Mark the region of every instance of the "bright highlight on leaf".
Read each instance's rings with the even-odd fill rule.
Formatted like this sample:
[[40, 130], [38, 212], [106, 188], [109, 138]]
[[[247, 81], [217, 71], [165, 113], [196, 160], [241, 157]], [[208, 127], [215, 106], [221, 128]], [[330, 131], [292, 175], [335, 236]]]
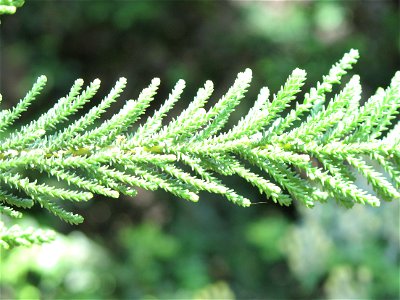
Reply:
[[[58, 204], [59, 200], [88, 201], [95, 193], [115, 198], [121, 194], [135, 196], [137, 187], [151, 190], [162, 189], [189, 201], [199, 201], [199, 191], [205, 191], [221, 195], [235, 204], [246, 207], [252, 202], [221, 181], [219, 176], [238, 176], [258, 189], [268, 201], [288, 206], [294, 199], [311, 208], [315, 203], [332, 199], [348, 208], [357, 203], [379, 206], [381, 200], [388, 201], [400, 199], [400, 128], [396, 120], [400, 106], [400, 72], [396, 73], [387, 89], [380, 89], [362, 105], [360, 78], [356, 74], [332, 99], [328, 94], [358, 59], [358, 51], [350, 50], [317, 85], [305, 94], [304, 99], [298, 99], [293, 109], [286, 113], [285, 109], [292, 106], [306, 79], [306, 71], [295, 69], [280, 90], [272, 97], [267, 87], [262, 88], [249, 113], [230, 129], [225, 129], [229, 117], [244, 97], [250, 85], [252, 74], [249, 68], [239, 74], [232, 86], [208, 111], [203, 108], [213, 93], [213, 84], [208, 80], [185, 110], [166, 125], [164, 119], [184, 92], [185, 82], [180, 79], [162, 106], [140, 126], [135, 126], [156, 95], [161, 80], [154, 78], [135, 100], [128, 100], [119, 112], [101, 124], [95, 123], [117, 99], [126, 86], [126, 78], [121, 78], [102, 102], [71, 123], [70, 118], [95, 96], [100, 86], [100, 81], [96, 79], [85, 88], [83, 80], [76, 80], [68, 94], [36, 120], [18, 129], [9, 129], [39, 95], [46, 82], [46, 77], [41, 76], [22, 100], [13, 109], [0, 111], [0, 213], [12, 217], [21, 218], [18, 208], [29, 208], [36, 203], [67, 222], [74, 224], [82, 222], [82, 217], [67, 211]], [[25, 233], [12, 228], [0, 230], [0, 244], [5, 247], [47, 241], [47, 235], [42, 238], [40, 233], [30, 240], [23, 237]], [[35, 180], [41, 172], [65, 184], [64, 188]], [[355, 184], [356, 174], [365, 178], [373, 188], [374, 194], [368, 193]], [[19, 242], [10, 238], [10, 232], [19, 232], [14, 236]]]
[[24, 4], [25, 0], [0, 0], [0, 15], [5, 14], [13, 14], [16, 12], [17, 8], [21, 7]]

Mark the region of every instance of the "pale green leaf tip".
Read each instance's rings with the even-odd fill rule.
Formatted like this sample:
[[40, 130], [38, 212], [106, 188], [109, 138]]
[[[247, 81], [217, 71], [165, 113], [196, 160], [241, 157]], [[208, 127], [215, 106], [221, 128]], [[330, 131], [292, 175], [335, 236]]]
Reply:
[[0, 14], [14, 14], [16, 12], [16, 8], [15, 6], [1, 5], [0, 6]]
[[359, 58], [359, 50], [357, 49], [352, 49], [354, 48], [350, 49], [349, 53], [351, 56]]
[[303, 69], [297, 68], [293, 70], [292, 74], [293, 76], [302, 77], [306, 77], [307, 74], [305, 70]]
[[179, 86], [185, 86], [186, 83], [184, 79], [179, 79], [176, 85]]
[[212, 89], [214, 85], [212, 81], [211, 80], [207, 80], [205, 83], [205, 87], [208, 89]]
[[121, 77], [118, 79], [118, 83], [125, 85], [127, 83], [127, 79], [125, 77]]
[[252, 203], [251, 202], [249, 199], [244, 199], [242, 203], [240, 204], [244, 207], [250, 207]]
[[380, 203], [381, 204], [379, 200], [377, 201], [371, 202], [370, 205], [374, 207], [380, 207]]
[[47, 77], [45, 75], [41, 75], [41, 77], [40, 75], [37, 81], [42, 82], [47, 82]]
[[160, 78], [159, 78], [155, 77], [157, 78], [152, 79], [151, 84], [155, 86], [159, 86], [161, 82]]
[[246, 79], [250, 79], [251, 81], [252, 75], [252, 70], [250, 68], [246, 68], [243, 74], [244, 75]]

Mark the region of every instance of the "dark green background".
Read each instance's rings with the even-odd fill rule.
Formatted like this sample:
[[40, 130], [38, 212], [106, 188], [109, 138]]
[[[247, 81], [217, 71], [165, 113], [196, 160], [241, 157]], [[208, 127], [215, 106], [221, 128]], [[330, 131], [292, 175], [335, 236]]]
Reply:
[[[64, 298], [188, 298], [192, 297], [239, 298], [357, 298], [394, 299], [399, 297], [399, 207], [397, 203], [384, 203], [380, 209], [357, 207], [347, 211], [330, 204], [310, 210], [299, 207], [282, 208], [269, 202], [245, 209], [236, 207], [221, 197], [203, 193], [198, 204], [188, 203], [163, 192], [152, 193], [141, 190], [136, 198], [104, 199], [98, 196], [92, 202], [72, 208], [85, 216], [85, 223], [75, 227], [64, 224], [39, 209], [33, 210], [32, 215], [42, 223], [68, 235], [68, 239], [60, 238], [53, 246], [16, 251], [2, 257], [0, 290], [6, 298], [42, 297], [47, 299]], [[3, 16], [1, 22], [1, 60], [0, 85], [3, 96], [3, 108], [15, 105], [39, 75], [46, 74], [49, 80], [46, 90], [24, 117], [24, 123], [35, 118], [66, 93], [76, 78], [83, 78], [87, 83], [97, 77], [102, 80], [102, 89], [91, 105], [97, 104], [121, 75], [128, 79], [128, 86], [119, 103], [107, 113], [108, 118], [123, 105], [123, 100], [135, 98], [153, 77], [161, 77], [161, 89], [148, 113], [159, 107], [177, 80], [183, 78], [188, 83], [183, 97], [169, 118], [174, 116], [192, 100], [197, 90], [208, 78], [215, 83], [214, 103], [232, 84], [237, 73], [248, 67], [253, 70], [253, 82], [248, 94], [231, 119], [232, 124], [251, 107], [260, 87], [267, 85], [274, 94], [295, 67], [307, 70], [308, 78], [304, 91], [313, 86], [345, 52], [352, 48], [360, 50], [361, 58], [352, 73], [361, 75], [365, 100], [380, 86], [387, 86], [395, 72], [400, 69], [399, 20], [399, 6], [397, 1], [71, 1], [29, 1], [12, 16]], [[255, 190], [238, 179], [227, 179], [227, 183], [256, 202], [267, 200]]]

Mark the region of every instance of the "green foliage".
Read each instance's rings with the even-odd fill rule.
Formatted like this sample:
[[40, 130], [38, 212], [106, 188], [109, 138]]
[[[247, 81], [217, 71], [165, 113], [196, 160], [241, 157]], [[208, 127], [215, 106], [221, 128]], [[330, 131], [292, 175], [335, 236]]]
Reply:
[[[101, 124], [95, 123], [117, 99], [126, 87], [126, 79], [122, 77], [102, 101], [82, 116], [64, 125], [95, 96], [100, 86], [100, 80], [96, 79], [85, 88], [83, 80], [76, 80], [68, 94], [60, 99], [52, 108], [28, 124], [14, 130], [9, 129], [40, 93], [46, 83], [46, 76], [41, 76], [22, 100], [13, 109], [5, 109], [0, 112], [0, 188], [1, 212], [12, 217], [21, 217], [15, 207], [30, 208], [35, 202], [68, 223], [77, 224], [84, 220], [81, 216], [68, 211], [58, 204], [56, 200], [87, 201], [95, 194], [116, 198], [121, 194], [135, 196], [137, 186], [149, 190], [163, 189], [181, 198], [195, 202], [199, 200], [198, 192], [203, 191], [224, 195], [231, 202], [244, 207], [251, 205], [251, 201], [225, 185], [218, 177], [237, 175], [256, 187], [272, 201], [281, 205], [289, 205], [293, 198], [311, 208], [317, 202], [324, 202], [331, 197], [346, 208], [358, 203], [380, 206], [380, 199], [387, 201], [400, 198], [399, 186], [400, 135], [398, 126], [393, 124], [400, 107], [400, 72], [396, 73], [387, 90], [380, 89], [361, 107], [361, 88], [358, 76], [353, 76], [341, 91], [325, 104], [329, 94], [358, 58], [358, 52], [351, 49], [303, 98], [285, 115], [285, 110], [296, 97], [305, 81], [306, 73], [299, 69], [294, 70], [280, 90], [269, 100], [269, 90], [263, 87], [251, 110], [232, 129], [222, 132], [228, 120], [251, 84], [252, 72], [248, 69], [239, 74], [229, 91], [206, 111], [205, 106], [213, 91], [213, 85], [209, 80], [198, 92], [193, 102], [174, 119], [165, 125], [165, 116], [179, 99], [185, 87], [184, 80], [178, 81], [168, 98], [157, 111], [135, 130], [131, 129], [149, 106], [161, 82], [158, 78], [152, 80], [149, 86], [142, 91], [136, 100], [128, 100], [119, 112]], [[375, 190], [374, 194], [364, 191], [354, 183], [354, 173], [364, 176]], [[4, 242], [9, 246], [21, 244], [19, 231], [14, 235], [8, 230]], [[37, 180], [39, 172], [68, 185], [64, 187]], [[38, 232], [30, 242], [43, 242], [48, 238]], [[389, 178], [372, 165], [373, 160], [385, 170]], [[308, 116], [302, 123], [297, 122], [304, 116]]]
[[235, 295], [234, 294], [226, 283], [222, 282], [219, 282], [212, 284], [205, 287], [196, 293], [193, 297], [193, 299], [199, 299], [197, 300], [205, 299], [203, 300], [210, 299], [224, 299], [231, 300], [236, 299]]
[[[223, 236], [218, 233], [227, 227], [224, 219], [220, 224], [210, 223], [210, 219], [203, 211], [196, 216], [190, 216], [197, 229], [189, 232], [185, 226], [187, 218], [175, 226], [185, 235], [176, 230], [166, 230], [152, 222], [125, 226], [112, 242], [112, 249], [103, 247], [80, 232], [72, 232], [67, 236], [59, 234], [55, 242], [27, 249], [22, 247], [2, 253], [0, 292], [5, 299], [68, 299], [72, 298], [121, 299], [192, 299], [230, 299], [235, 295], [239, 300], [251, 295], [267, 295], [274, 299], [295, 297], [300, 295], [305, 298], [316, 298], [312, 292], [318, 290], [319, 299], [347, 299], [358, 298], [381, 299], [397, 299], [398, 291], [399, 230], [398, 223], [398, 203], [383, 203], [381, 207], [357, 206], [350, 210], [336, 207], [334, 203], [320, 204], [311, 210], [300, 205], [299, 220], [294, 222], [280, 213], [271, 214], [271, 209], [241, 228], [241, 224], [233, 225], [234, 230]], [[272, 289], [276, 286], [292, 288]], [[214, 232], [210, 233], [208, 228], [215, 228]], [[216, 242], [223, 239], [223, 246]], [[199, 223], [198, 216], [205, 221]]]
[[144, 223], [140, 227], [127, 229], [121, 232], [119, 239], [121, 244], [126, 251], [125, 256], [125, 262], [135, 270], [133, 276], [129, 277], [130, 282], [133, 279], [150, 292], [150, 288], [156, 286], [159, 281], [160, 283], [165, 275], [161, 271], [160, 265], [170, 260], [178, 255], [179, 245], [178, 241], [174, 237], [163, 234], [159, 227], [154, 224], [148, 224]]
[[[13, 299], [68, 298], [97, 298], [100, 293], [104, 299], [110, 298], [110, 284], [112, 280], [107, 272], [111, 265], [109, 253], [105, 253], [101, 247], [78, 232], [73, 232], [67, 237], [60, 234], [54, 242], [30, 248], [21, 247], [2, 253], [2, 262], [0, 266], [1, 279], [0, 288], [2, 299]], [[30, 282], [30, 278], [35, 278], [35, 283]], [[75, 259], [70, 260], [71, 256]], [[13, 288], [4, 288], [8, 286]]]
[[[8, 249], [17, 246], [30, 246], [34, 244], [40, 244], [54, 240], [54, 233], [49, 230], [36, 230], [31, 227], [26, 229], [21, 229], [19, 225], [14, 225], [10, 228], [6, 228], [3, 222], [0, 222], [0, 241], [2, 248]], [[1, 207], [1, 213], [8, 213], [6, 208]], [[16, 217], [14, 211], [9, 210], [11, 211], [10, 216]]]
[[0, 15], [5, 14], [13, 14], [15, 13], [17, 8], [21, 7], [24, 3], [26, 1], [22, 0], [0, 0]]
[[[288, 230], [288, 224], [287, 220], [283, 218], [279, 215], [280, 216], [272, 216], [268, 218], [265, 218], [253, 223], [249, 224], [246, 233], [247, 233], [246, 237], [249, 243], [260, 249], [263, 260], [270, 262], [274, 262], [279, 261], [282, 257], [282, 249], [284, 245], [281, 240], [286, 234]], [[271, 241], [276, 241], [272, 243]]]
[[0, 279], [0, 292], [3, 299], [38, 299], [42, 298], [63, 299], [75, 298], [84, 299], [108, 299], [112, 298], [127, 299], [235, 299], [234, 294], [227, 283], [213, 280], [206, 268], [201, 265], [201, 261], [198, 253], [193, 257], [184, 257], [188, 251], [196, 252], [175, 236], [171, 234], [164, 233], [159, 225], [150, 222], [136, 226], [129, 226], [124, 229], [117, 238], [122, 246], [119, 250], [121, 257], [117, 259], [113, 257], [113, 253], [90, 239], [80, 232], [73, 232], [66, 236], [60, 234], [54, 242], [37, 247], [25, 248], [21, 247], [4, 253], [0, 267], [0, 274], [8, 274]]
[[[316, 205], [313, 211], [299, 206], [299, 221], [291, 222], [282, 215], [270, 216], [256, 220], [249, 224], [247, 232], [247, 238], [251, 244], [255, 246], [263, 261], [267, 263], [276, 263], [285, 259], [291, 272], [290, 273], [300, 283], [303, 295], [307, 298], [314, 298], [311, 293], [320, 288], [323, 292], [323, 299], [357, 299], [361, 298], [378, 299], [393, 299], [398, 298], [398, 281], [399, 237], [398, 215], [399, 203], [385, 203], [378, 209], [370, 207], [357, 206], [350, 210], [334, 207], [333, 203]], [[381, 255], [387, 252], [389, 255]]]

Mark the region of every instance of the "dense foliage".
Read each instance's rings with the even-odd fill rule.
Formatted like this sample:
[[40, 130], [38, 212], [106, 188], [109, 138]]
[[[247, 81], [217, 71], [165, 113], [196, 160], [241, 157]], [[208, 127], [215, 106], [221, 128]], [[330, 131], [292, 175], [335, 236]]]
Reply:
[[[171, 298], [232, 298], [234, 294], [238, 297], [287, 298], [293, 297], [368, 298], [398, 298], [399, 221], [397, 201], [381, 203], [381, 207], [356, 206], [347, 211], [329, 202], [310, 209], [263, 204], [244, 209], [225, 204], [221, 197], [201, 192], [198, 204], [185, 203], [163, 192], [149, 193], [139, 188], [135, 198], [121, 196], [119, 201], [104, 200], [96, 195], [95, 200], [71, 206], [67, 201], [60, 204], [66, 209], [78, 211], [87, 221], [78, 226], [68, 226], [33, 207], [14, 229], [22, 238], [27, 236], [22, 229], [30, 226], [53, 227], [65, 233], [77, 229], [85, 233], [70, 233], [68, 239], [58, 236], [56, 242], [28, 250], [21, 248], [2, 253], [0, 292], [6, 298], [82, 298], [135, 298], [151, 296]], [[234, 2], [120, 2], [118, 6], [110, 1], [97, 2], [41, 2], [31, 1], [15, 15], [2, 18], [1, 78], [4, 108], [11, 110], [39, 73], [48, 75], [48, 86], [11, 130], [16, 130], [37, 119], [54, 104], [52, 100], [65, 93], [77, 75], [87, 78], [101, 78], [105, 88], [122, 75], [130, 80], [121, 98], [136, 96], [156, 73], [163, 79], [156, 98], [150, 104], [143, 122], [168, 98], [168, 89], [180, 78], [185, 78], [188, 83], [183, 95], [162, 124], [167, 124], [188, 106], [203, 78], [212, 78], [216, 83], [215, 98], [205, 106], [206, 112], [232, 83], [224, 81], [249, 65], [254, 71], [252, 84], [241, 104], [235, 108], [228, 121], [230, 128], [249, 111], [257, 96], [256, 88], [267, 84], [271, 91], [278, 91], [291, 69], [299, 65], [310, 72], [302, 91], [311, 90], [311, 86], [336, 58], [352, 47], [360, 49], [362, 58], [355, 71], [362, 75], [362, 99], [367, 100], [377, 86], [387, 86], [399, 66], [397, 5], [389, 2], [372, 2], [367, 5], [354, 2], [312, 1], [248, 3]], [[265, 202], [265, 196], [260, 197], [237, 176], [217, 176], [222, 182], [253, 202]], [[33, 180], [63, 189], [69, 188], [46, 175], [21, 168], [17, 171]], [[96, 126], [118, 113], [119, 100], [105, 112], [101, 122], [96, 122]], [[357, 188], [375, 193], [358, 174], [353, 182]], [[336, 85], [326, 98], [326, 107], [345, 86]], [[363, 160], [381, 173], [386, 172], [364, 155]], [[267, 173], [246, 164], [246, 168], [269, 179]], [[83, 113], [102, 99], [94, 96], [90, 106], [84, 104]], [[295, 106], [293, 101], [290, 107], [285, 108], [279, 116], [286, 116]], [[304, 180], [309, 176], [297, 168], [292, 168]], [[63, 124], [45, 135], [56, 133], [65, 128]], [[80, 112], [70, 119], [70, 125], [81, 117]], [[319, 160], [313, 158], [314, 167], [323, 168]], [[344, 82], [356, 83], [357, 77], [350, 80], [345, 75]], [[292, 128], [308, 121], [302, 117]], [[100, 87], [98, 95], [107, 95], [107, 91]], [[304, 96], [301, 91], [297, 100], [301, 104]], [[4, 216], [2, 220], [8, 225], [13, 224]]]
[[[349, 83], [325, 106], [326, 95], [358, 58], [358, 52], [352, 49], [329, 72], [286, 116], [278, 116], [295, 97], [304, 83], [306, 72], [296, 68], [270, 102], [269, 91], [266, 87], [261, 90], [253, 107], [236, 125], [226, 132], [221, 131], [250, 85], [251, 73], [249, 69], [239, 75], [227, 93], [207, 111], [203, 108], [213, 92], [213, 83], [208, 81], [185, 110], [163, 127], [163, 120], [183, 93], [185, 82], [180, 79], [163, 105], [135, 131], [129, 131], [153, 99], [161, 80], [157, 78], [134, 100], [128, 100], [119, 112], [100, 125], [93, 127], [94, 123], [121, 94], [127, 79], [121, 78], [101, 103], [70, 124], [52, 134], [57, 125], [67, 120], [95, 95], [101, 83], [97, 78], [82, 92], [83, 80], [76, 80], [68, 95], [60, 99], [54, 107], [29, 124], [0, 137], [0, 183], [1, 213], [18, 219], [22, 215], [12, 207], [30, 208], [36, 202], [68, 223], [77, 224], [84, 220], [81, 216], [68, 212], [53, 202], [58, 200], [86, 201], [93, 197], [93, 193], [118, 198], [120, 193], [130, 196], [136, 196], [135, 186], [150, 190], [161, 188], [179, 197], [195, 202], [199, 200], [198, 194], [201, 190], [223, 195], [229, 200], [241, 206], [249, 206], [251, 202], [220, 181], [215, 175], [240, 176], [274, 202], [288, 206], [295, 199], [310, 207], [317, 202], [326, 202], [329, 196], [347, 208], [359, 203], [380, 206], [378, 196], [387, 201], [400, 200], [400, 122], [387, 132], [400, 107], [400, 71], [396, 74], [387, 90], [379, 89], [364, 105], [360, 107], [361, 89], [358, 76], [353, 76]], [[4, 132], [28, 107], [43, 88], [47, 77], [41, 76], [29, 92], [13, 109], [0, 111], [0, 132]], [[0, 237], [0, 245], [4, 247], [41, 243], [49, 239], [48, 233], [21, 232], [13, 227], [9, 230], [2, 225]], [[24, 175], [24, 169], [34, 176], [39, 171], [83, 190], [65, 189], [32, 180]], [[349, 164], [373, 186], [377, 196], [367, 193], [354, 184], [355, 176], [345, 164]], [[371, 159], [377, 162], [387, 173], [389, 180], [373, 167]], [[250, 164], [265, 172], [268, 178], [252, 171], [245, 164]], [[292, 126], [305, 113], [310, 113], [303, 123]], [[312, 158], [322, 166], [317, 167], [312, 164]], [[300, 171], [306, 173], [303, 179], [299, 176]], [[23, 192], [21, 197], [15, 191]]]

